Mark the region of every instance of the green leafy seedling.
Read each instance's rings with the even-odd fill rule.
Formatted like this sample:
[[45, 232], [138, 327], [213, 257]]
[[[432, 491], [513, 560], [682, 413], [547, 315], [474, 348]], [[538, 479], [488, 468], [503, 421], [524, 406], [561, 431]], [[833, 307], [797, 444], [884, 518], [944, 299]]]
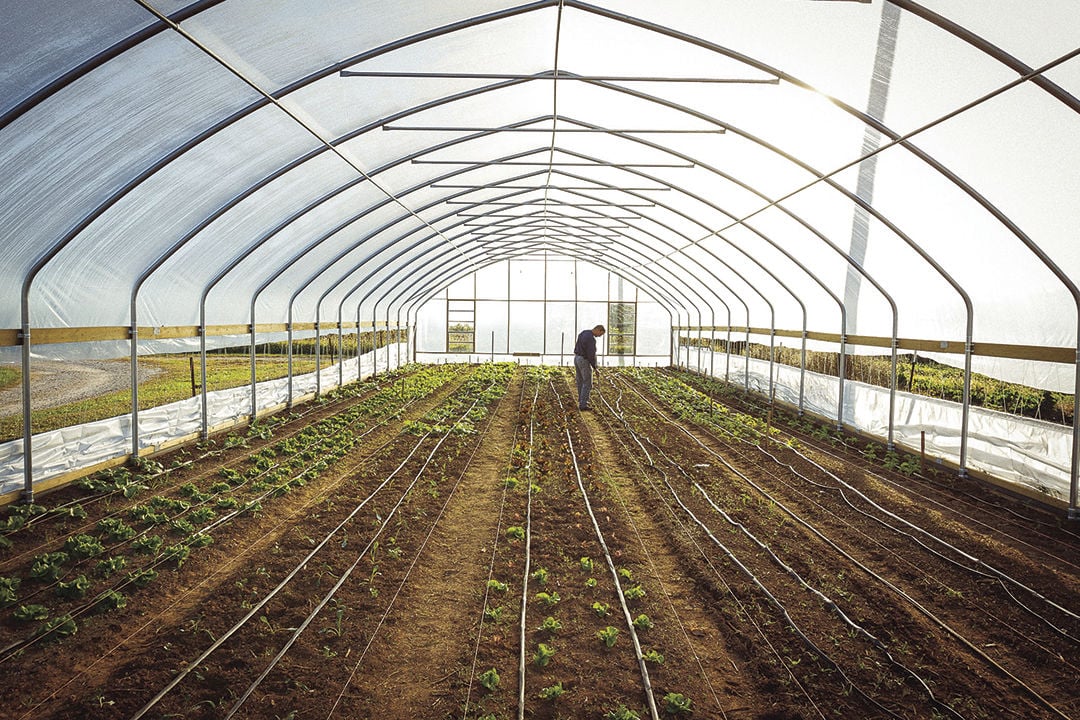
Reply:
[[629, 588], [624, 591], [624, 595], [627, 600], [635, 600], [644, 597], [646, 593], [639, 583]]
[[609, 648], [613, 647], [616, 643], [619, 632], [618, 628], [612, 626], [608, 626], [597, 632], [596, 636]]
[[545, 618], [538, 630], [548, 632], [553, 634], [558, 632], [562, 628], [560, 621], [551, 616]]
[[494, 692], [497, 688], [501, 679], [495, 668], [492, 668], [481, 674], [477, 678], [481, 685], [490, 692]]
[[531, 573], [530, 577], [535, 580], [541, 585], [546, 584], [548, 577], [549, 573], [546, 569], [541, 567]]
[[594, 567], [593, 562], [591, 558], [586, 556], [587, 557], [581, 557], [579, 563], [580, 563], [580, 567], [583, 572], [590, 573], [592, 572]]
[[648, 662], [659, 664], [663, 664], [665, 661], [665, 656], [654, 649], [651, 649], [643, 653], [642, 659]]
[[46, 606], [38, 604], [20, 605], [13, 613], [13, 617], [17, 620], [24, 622], [45, 620], [49, 616], [50, 612]]
[[510, 538], [520, 540], [525, 538], [525, 531], [523, 527], [519, 526], [509, 526], [506, 531], [506, 536]]
[[539, 698], [543, 700], [554, 700], [561, 696], [565, 692], [561, 681], [553, 685], [542, 688], [538, 695]]
[[556, 652], [554, 648], [544, 643], [539, 643], [536, 651], [533, 656], [533, 663], [540, 667], [544, 667], [548, 665]]
[[552, 606], [558, 603], [561, 599], [558, 593], [554, 591], [550, 593], [544, 592], [540, 592], [535, 595], [536, 599], [542, 602], [547, 606]]
[[690, 699], [679, 693], [670, 692], [664, 696], [666, 713], [675, 714], [688, 714], [692, 712]]
[[633, 621], [634, 627], [639, 630], [644, 630], [653, 628], [655, 624], [646, 614], [639, 614]]
[[600, 617], [605, 617], [609, 614], [610, 606], [607, 604], [598, 601], [593, 603], [591, 607], [596, 614]]

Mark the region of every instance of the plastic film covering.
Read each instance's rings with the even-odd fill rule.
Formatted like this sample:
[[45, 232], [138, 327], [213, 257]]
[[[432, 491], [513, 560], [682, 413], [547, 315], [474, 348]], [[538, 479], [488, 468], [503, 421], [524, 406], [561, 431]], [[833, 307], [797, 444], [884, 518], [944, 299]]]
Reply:
[[[656, 301], [647, 313], [665, 336], [670, 325], [755, 327], [836, 337], [894, 336], [968, 351], [934, 357], [1009, 381], [1072, 394], [1076, 388], [1080, 245], [1080, 6], [1073, 0], [149, 0], [147, 3], [18, 1], [6, 8], [0, 41], [0, 358], [20, 354], [18, 330], [414, 320], [421, 306], [448, 285], [491, 264], [550, 252], [614, 273]], [[502, 311], [510, 328], [488, 350], [553, 351], [546, 320], [538, 330], [514, 336], [524, 305]], [[30, 358], [126, 355], [125, 343], [116, 340], [31, 346]], [[504, 316], [476, 319], [488, 342]], [[155, 349], [190, 349], [196, 338], [156, 344]], [[240, 335], [210, 338], [209, 345], [247, 341]], [[882, 352], [881, 347], [852, 345], [850, 352]]]
[[[34, 436], [34, 474], [36, 482], [43, 483], [55, 477], [90, 468], [115, 459], [127, 457], [131, 450], [131, 415], [124, 416], [68, 427]], [[150, 451], [179, 440], [197, 436], [201, 428], [202, 399], [198, 396], [139, 412], [140, 449]], [[339, 385], [339, 375], [345, 384], [370, 376], [377, 366], [380, 372], [399, 366], [408, 354], [405, 345], [391, 345], [348, 360], [340, 368], [337, 364], [321, 369], [318, 379], [314, 373], [292, 377], [294, 403], [314, 396], [319, 382], [323, 392]], [[207, 392], [208, 422], [211, 432], [224, 429], [249, 419], [251, 386]], [[21, 489], [23, 481], [23, 448], [20, 440], [0, 444], [0, 496]], [[284, 407], [289, 401], [289, 381], [288, 377], [257, 383], [257, 414]]]
[[[1070, 484], [1071, 428], [982, 408], [972, 408], [968, 466], [1062, 501], [1068, 500]], [[961, 407], [958, 403], [897, 391], [894, 433], [895, 444], [909, 452], [920, 453], [924, 434], [928, 462], [959, 464]], [[845, 381], [843, 402], [844, 425], [879, 438], [886, 438], [888, 431], [889, 389], [853, 381]], [[683, 348], [684, 368], [742, 385], [748, 379], [751, 390], [767, 394], [770, 386], [768, 362], [751, 358], [747, 377], [747, 358], [736, 355], [713, 354], [693, 348]], [[804, 410], [835, 421], [837, 417], [839, 387], [836, 377], [807, 372], [804, 386]], [[776, 363], [773, 367], [774, 391], [777, 400], [794, 408], [799, 405], [799, 369]]]

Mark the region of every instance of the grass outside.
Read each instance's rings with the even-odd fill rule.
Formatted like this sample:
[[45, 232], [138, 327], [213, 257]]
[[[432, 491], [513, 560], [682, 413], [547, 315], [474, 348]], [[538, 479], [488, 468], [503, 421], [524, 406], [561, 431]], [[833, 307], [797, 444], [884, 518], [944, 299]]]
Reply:
[[21, 372], [18, 368], [4, 367], [0, 367], [0, 390], [15, 386], [21, 382]]
[[[41, 433], [60, 428], [127, 414], [131, 409], [131, 390], [123, 390], [48, 409], [33, 410], [31, 418], [32, 433]], [[139, 408], [146, 409], [178, 401], [192, 396], [190, 361], [187, 355], [140, 357], [140, 363], [160, 368], [161, 372], [155, 377], [141, 384], [139, 390]], [[207, 369], [208, 391], [219, 390], [250, 384], [250, 360], [247, 356], [208, 355]], [[256, 367], [256, 378], [258, 382], [285, 377], [288, 371], [287, 359], [282, 356], [258, 356]], [[0, 418], [0, 442], [22, 437], [22, 415]], [[293, 376], [314, 372], [314, 357], [293, 357]], [[21, 370], [0, 369], [0, 387], [18, 384], [21, 380]], [[196, 381], [199, 382], [199, 361], [195, 359]], [[332, 364], [325, 357], [322, 363], [324, 368]]]

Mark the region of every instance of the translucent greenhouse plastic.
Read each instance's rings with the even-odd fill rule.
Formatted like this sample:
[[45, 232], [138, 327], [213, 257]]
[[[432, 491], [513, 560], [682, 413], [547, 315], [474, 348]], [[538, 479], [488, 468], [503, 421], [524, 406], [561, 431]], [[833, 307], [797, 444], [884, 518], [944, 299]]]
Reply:
[[[869, 0], [681, 0], [385, 2], [378, 0], [139, 2], [41, 0], [8, 4], [0, 36], [0, 226], [0, 359], [21, 361], [28, 378], [35, 358], [113, 357], [159, 333], [176, 347], [252, 333], [254, 341], [302, 326], [416, 327], [450, 286], [526, 256], [586, 264], [613, 275], [657, 309], [649, 323], [664, 338], [672, 327], [808, 336], [834, 353], [911, 351], [999, 379], [1075, 396], [1080, 392], [1080, 202], [1080, 47], [1080, 4], [1072, 0]], [[573, 324], [563, 306], [546, 319], [541, 349], [521, 327], [527, 306], [501, 310], [477, 292], [474, 336], [507, 326], [504, 353], [556, 353], [549, 341]], [[1000, 451], [981, 445], [983, 414], [920, 414], [947, 452], [954, 432], [961, 438], [960, 462], [982, 463]], [[1074, 430], [1070, 454], [1070, 506], [1079, 513], [1080, 431]], [[1020, 452], [1039, 486], [1044, 465], [1058, 467], [1058, 442], [1049, 451]], [[526, 272], [510, 286], [534, 288]]]
[[[130, 414], [68, 427], [34, 436], [34, 475], [37, 482], [46, 483], [53, 478], [128, 456], [132, 448], [131, 418]], [[341, 379], [345, 384], [370, 376], [377, 365], [380, 372], [397, 366], [405, 360], [408, 349], [403, 343], [385, 347], [323, 369], [318, 375], [311, 373], [292, 377], [292, 400], [298, 402], [314, 397], [318, 386], [323, 393], [338, 386]], [[142, 452], [198, 436], [202, 426], [202, 397], [198, 396], [139, 412], [139, 444]], [[208, 427], [211, 433], [231, 427], [250, 418], [251, 386], [207, 392]], [[0, 444], [0, 495], [19, 490], [23, 484], [23, 448], [21, 440]], [[282, 408], [289, 402], [289, 377], [257, 383], [256, 414]]]

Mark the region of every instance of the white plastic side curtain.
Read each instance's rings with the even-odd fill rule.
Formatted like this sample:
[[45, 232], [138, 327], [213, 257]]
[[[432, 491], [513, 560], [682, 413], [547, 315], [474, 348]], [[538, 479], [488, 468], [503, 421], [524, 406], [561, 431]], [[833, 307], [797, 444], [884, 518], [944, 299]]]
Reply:
[[[34, 435], [34, 485], [61, 475], [127, 456], [131, 450], [131, 427], [130, 414]], [[140, 449], [151, 449], [173, 440], [190, 437], [201, 429], [201, 397], [194, 397], [139, 412]], [[227, 427], [248, 417], [250, 386], [208, 392], [209, 428]], [[354, 358], [346, 359], [341, 369], [336, 365], [322, 369], [319, 380], [324, 389], [337, 386], [340, 372], [346, 384], [372, 375], [378, 353], [379, 373], [387, 369], [386, 350], [381, 348]], [[0, 496], [23, 488], [23, 447], [21, 439], [0, 444]], [[284, 406], [288, 401], [288, 377], [257, 383], [258, 412]], [[311, 373], [293, 378], [294, 400], [315, 395], [316, 374]], [[391, 347], [390, 364], [395, 366], [406, 358], [407, 346]]]
[[[976, 407], [971, 409], [968, 466], [1063, 501], [1069, 498], [1072, 434], [1070, 427]], [[897, 392], [895, 431], [896, 444], [909, 452], [919, 453], [924, 431], [928, 458], [940, 458], [954, 464], [959, 462], [961, 404], [903, 392]], [[845, 384], [844, 423], [849, 426], [884, 440], [887, 431], [889, 389], [848, 380]], [[835, 401], [838, 383], [835, 377], [807, 371], [805, 386], [806, 410], [827, 417], [835, 416]], [[799, 369], [784, 365], [776, 365], [776, 399], [792, 406], [798, 401]], [[768, 361], [750, 359], [749, 382], [751, 388], [764, 394], [768, 386]], [[707, 374], [710, 366], [709, 351], [683, 347], [681, 353], [688, 368]], [[745, 357], [732, 355], [730, 361], [731, 383], [742, 384], [747, 365]]]

